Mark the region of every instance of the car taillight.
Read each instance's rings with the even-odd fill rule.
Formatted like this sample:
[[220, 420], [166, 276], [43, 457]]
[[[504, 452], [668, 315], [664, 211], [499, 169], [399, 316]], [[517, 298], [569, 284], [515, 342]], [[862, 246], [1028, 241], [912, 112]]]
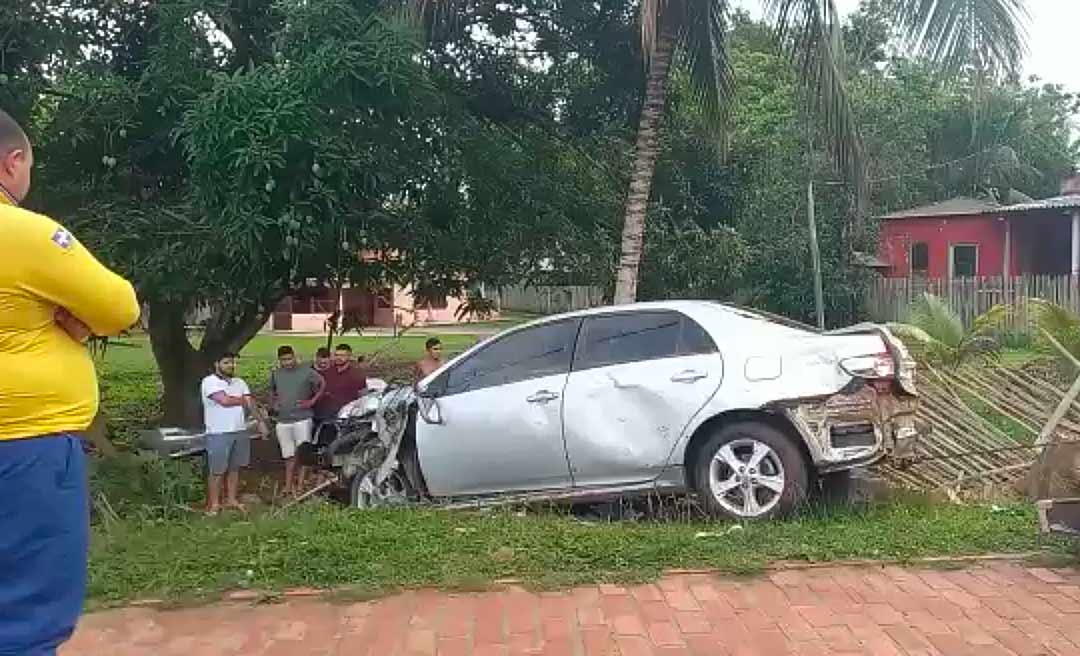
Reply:
[[857, 356], [844, 359], [840, 363], [841, 368], [847, 373], [853, 376], [871, 380], [895, 378], [896, 372], [896, 367], [893, 359], [889, 353], [880, 353], [871, 355]]

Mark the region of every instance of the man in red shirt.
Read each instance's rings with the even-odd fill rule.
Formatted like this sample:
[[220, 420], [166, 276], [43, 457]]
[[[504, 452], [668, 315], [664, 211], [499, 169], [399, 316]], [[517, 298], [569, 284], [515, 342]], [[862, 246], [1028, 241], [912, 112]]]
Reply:
[[333, 419], [344, 405], [358, 398], [366, 388], [366, 378], [362, 366], [353, 359], [353, 353], [350, 345], [342, 343], [335, 348], [332, 365], [327, 369], [320, 372], [325, 380], [325, 391], [316, 406], [316, 417]]

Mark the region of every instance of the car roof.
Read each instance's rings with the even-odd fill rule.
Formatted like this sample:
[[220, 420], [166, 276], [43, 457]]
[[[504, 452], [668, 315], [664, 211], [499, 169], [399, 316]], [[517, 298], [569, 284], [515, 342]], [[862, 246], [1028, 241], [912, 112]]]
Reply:
[[523, 327], [572, 318], [646, 311], [678, 311], [697, 318], [704, 314], [712, 316], [757, 321], [767, 321], [798, 328], [811, 328], [797, 322], [774, 316], [756, 310], [746, 309], [717, 301], [699, 300], [668, 300], [660, 301], [639, 302], [619, 305], [603, 306], [546, 316], [518, 326]]
[[666, 300], [597, 307], [546, 316], [500, 331], [488, 337], [446, 362], [444, 366], [421, 381], [421, 386], [473, 353], [494, 341], [525, 329], [568, 319], [646, 311], [676, 311], [688, 316], [705, 327], [707, 331], [715, 334], [719, 331], [737, 329], [752, 323], [752, 332], [756, 338], [767, 339], [799, 333], [814, 332], [813, 328], [785, 318], [725, 304], [717, 301], [697, 300]]

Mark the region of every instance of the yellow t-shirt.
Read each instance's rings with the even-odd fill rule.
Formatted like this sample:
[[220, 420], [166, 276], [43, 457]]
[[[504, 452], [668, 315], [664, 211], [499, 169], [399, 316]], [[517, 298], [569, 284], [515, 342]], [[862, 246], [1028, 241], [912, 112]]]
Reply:
[[53, 321], [57, 307], [65, 308], [100, 336], [114, 335], [136, 323], [140, 310], [132, 285], [99, 263], [66, 229], [47, 217], [14, 206], [0, 192], [0, 441], [87, 429], [98, 411], [98, 386], [94, 364], [86, 347], [76, 342]]

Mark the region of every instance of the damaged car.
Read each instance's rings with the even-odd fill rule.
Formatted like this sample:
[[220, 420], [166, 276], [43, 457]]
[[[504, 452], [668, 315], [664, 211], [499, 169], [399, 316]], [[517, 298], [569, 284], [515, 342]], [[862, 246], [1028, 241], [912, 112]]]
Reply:
[[376, 401], [364, 399], [343, 410], [342, 427], [324, 458], [350, 482], [351, 501], [359, 507], [426, 500], [465, 505], [534, 500], [582, 501], [642, 494], [691, 493], [710, 514], [744, 521], [789, 513], [803, 502], [819, 477], [873, 463], [884, 457], [909, 458], [918, 438], [914, 360], [885, 327], [869, 324], [823, 334], [777, 318], [713, 302], [678, 301], [607, 307], [544, 318], [492, 337], [450, 361], [413, 387], [388, 387]]

